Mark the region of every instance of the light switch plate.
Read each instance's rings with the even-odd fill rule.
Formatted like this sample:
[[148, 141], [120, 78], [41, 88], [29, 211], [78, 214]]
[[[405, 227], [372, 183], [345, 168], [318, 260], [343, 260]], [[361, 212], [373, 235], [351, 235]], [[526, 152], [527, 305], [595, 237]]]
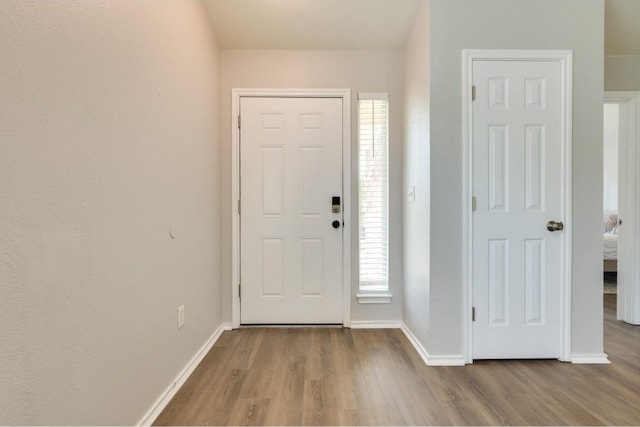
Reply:
[[185, 310], [184, 305], [181, 305], [177, 310], [177, 324], [179, 330], [184, 324], [185, 320]]

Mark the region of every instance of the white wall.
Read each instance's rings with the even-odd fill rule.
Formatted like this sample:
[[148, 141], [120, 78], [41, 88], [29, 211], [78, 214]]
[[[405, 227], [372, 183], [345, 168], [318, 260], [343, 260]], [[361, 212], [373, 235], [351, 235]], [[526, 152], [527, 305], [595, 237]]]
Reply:
[[[0, 424], [92, 424], [111, 425], [136, 424], [221, 322], [219, 264], [219, 54], [207, 17], [198, 1], [100, 2], [5, 0], [0, 3], [0, 251]], [[176, 307], [186, 305], [186, 325], [179, 331], [176, 326]], [[169, 237], [170, 224], [177, 226], [177, 240]]]
[[[429, 256], [430, 242], [429, 224], [430, 216], [430, 187], [431, 183], [429, 149], [429, 67], [429, 3], [425, 0], [420, 5], [405, 45], [404, 60], [404, 85], [405, 112], [404, 123], [405, 135], [404, 158], [404, 196], [403, 200], [404, 263], [403, 321], [420, 342], [427, 343], [429, 328]], [[408, 196], [411, 191], [416, 195], [409, 200]]]
[[635, 91], [640, 90], [640, 55], [621, 55], [617, 56], [605, 56], [605, 81], [604, 86], [607, 91]]
[[619, 134], [619, 104], [604, 104], [603, 135], [603, 210], [606, 212], [618, 212], [618, 156]]
[[[390, 267], [389, 275], [390, 288], [394, 296], [391, 304], [385, 305], [374, 304], [361, 305], [352, 297], [352, 321], [387, 320], [400, 321], [402, 314], [402, 208], [402, 119], [403, 115], [402, 84], [402, 52], [382, 51], [222, 51], [222, 219], [224, 224], [231, 224], [231, 89], [239, 88], [347, 88], [352, 90], [352, 189], [357, 189], [357, 136], [356, 101], [358, 92], [388, 92], [390, 105]], [[231, 227], [225, 227], [222, 234], [223, 250], [223, 286], [224, 319], [231, 322]], [[352, 295], [357, 291], [357, 223], [352, 227]], [[357, 213], [357, 199], [353, 197], [352, 212]], [[352, 219], [357, 222], [357, 215]]]
[[569, 49], [574, 51], [573, 144], [573, 216], [572, 351], [578, 353], [601, 355], [603, 347], [601, 234], [602, 194], [602, 116], [604, 41], [604, 0], [484, 0], [430, 0], [431, 95], [430, 139], [431, 153], [431, 228], [430, 273], [430, 333], [425, 346], [432, 355], [460, 355], [463, 349], [462, 296], [462, 150], [461, 53], [463, 49]]

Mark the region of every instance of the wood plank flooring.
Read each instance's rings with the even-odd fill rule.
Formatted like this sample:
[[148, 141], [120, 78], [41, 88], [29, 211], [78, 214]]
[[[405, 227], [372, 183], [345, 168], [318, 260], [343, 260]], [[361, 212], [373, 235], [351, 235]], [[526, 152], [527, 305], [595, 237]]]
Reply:
[[225, 332], [193, 374], [156, 421], [155, 425], [640, 425], [640, 328], [615, 321], [615, 294], [605, 296], [605, 348], [613, 365], [576, 365], [552, 361], [482, 361], [466, 367], [427, 367], [400, 330], [355, 330], [335, 328], [253, 328]]

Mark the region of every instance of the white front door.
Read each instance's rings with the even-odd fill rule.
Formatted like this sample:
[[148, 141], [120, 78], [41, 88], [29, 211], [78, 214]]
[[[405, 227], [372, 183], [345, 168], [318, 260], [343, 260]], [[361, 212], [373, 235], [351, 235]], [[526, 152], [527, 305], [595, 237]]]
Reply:
[[[241, 97], [240, 102], [241, 123], [240, 136], [240, 240], [241, 324], [342, 324], [342, 319], [342, 146], [342, 98], [293, 98]], [[340, 212], [333, 212], [334, 201]]]
[[473, 194], [475, 198], [473, 221], [472, 301], [475, 313], [472, 332], [472, 355], [474, 359], [527, 358], [558, 358], [562, 357], [563, 273], [563, 240], [565, 236], [562, 230], [548, 231], [547, 222], [564, 222], [562, 203], [565, 183], [563, 166], [564, 140], [562, 125], [563, 94], [561, 64], [553, 61], [509, 60], [485, 60], [473, 62], [472, 76], [476, 97], [472, 104]]

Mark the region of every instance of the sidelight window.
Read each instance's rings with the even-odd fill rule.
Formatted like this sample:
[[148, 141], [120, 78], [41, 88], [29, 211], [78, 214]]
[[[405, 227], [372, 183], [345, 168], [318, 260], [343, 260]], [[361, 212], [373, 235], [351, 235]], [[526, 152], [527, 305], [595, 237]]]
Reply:
[[379, 93], [360, 93], [358, 97], [358, 114], [359, 130], [358, 137], [359, 243], [359, 286], [361, 291], [388, 291], [388, 256], [389, 252], [388, 213], [388, 192], [389, 118], [388, 95]]

